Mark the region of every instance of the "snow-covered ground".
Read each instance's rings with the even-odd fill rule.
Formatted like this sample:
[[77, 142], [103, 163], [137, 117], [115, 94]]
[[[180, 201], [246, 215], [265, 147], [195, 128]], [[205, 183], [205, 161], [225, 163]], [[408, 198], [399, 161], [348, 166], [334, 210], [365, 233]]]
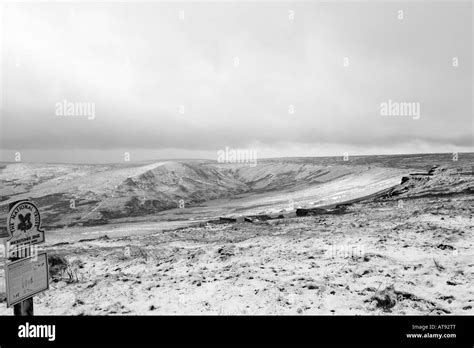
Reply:
[[[255, 172], [251, 168], [235, 166], [220, 167], [203, 162], [198, 165], [172, 162], [145, 168], [97, 167], [92, 176], [113, 172], [125, 182], [132, 171], [141, 184], [150, 184], [164, 172], [159, 185], [176, 176], [177, 171], [193, 173], [205, 181], [194, 185], [203, 188], [212, 180], [220, 176], [228, 196], [204, 201], [183, 209], [160, 210], [135, 217], [119, 216], [104, 225], [62, 227], [47, 230], [45, 249], [52, 255], [63, 255], [71, 265], [73, 279], [66, 274], [51, 283], [51, 289], [35, 297], [35, 314], [407, 314], [474, 314], [474, 296], [474, 174], [470, 155], [466, 161], [453, 162], [433, 155], [411, 158], [363, 158], [353, 164], [326, 162], [307, 164], [308, 160], [276, 160], [265, 163]], [[293, 200], [295, 209], [300, 205], [312, 207], [361, 197], [395, 185], [390, 194], [350, 204], [345, 212], [298, 217], [288, 211], [288, 198]], [[277, 219], [218, 224], [206, 222], [220, 216], [236, 216], [283, 211]], [[50, 168], [24, 175], [18, 182], [36, 180], [28, 192], [34, 192], [36, 185], [54, 180]], [[414, 171], [425, 172], [435, 164], [441, 164], [430, 176], [413, 176], [400, 185], [401, 176]], [[10, 315], [1, 294], [4, 290], [4, 274], [0, 272], [0, 314]], [[9, 165], [0, 177], [3, 182], [12, 183], [15, 167]], [[62, 175], [75, 175], [69, 171], [55, 170]], [[86, 169], [73, 167], [77, 175]], [[234, 188], [246, 188], [240, 193]]]

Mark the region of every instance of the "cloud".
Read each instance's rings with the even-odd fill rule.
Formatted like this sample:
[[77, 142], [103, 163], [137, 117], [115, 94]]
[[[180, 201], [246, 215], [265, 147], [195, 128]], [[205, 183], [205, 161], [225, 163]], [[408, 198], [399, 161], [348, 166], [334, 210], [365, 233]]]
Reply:
[[[157, 150], [176, 149], [180, 155], [211, 153], [226, 146], [237, 147], [260, 146], [270, 153], [292, 148], [296, 156], [307, 147], [318, 147], [326, 149], [355, 148], [362, 152], [379, 148], [398, 150], [412, 148], [413, 152], [456, 147], [472, 150], [472, 40], [469, 4], [404, 4], [405, 20], [397, 20], [398, 5], [387, 3], [294, 4], [295, 21], [288, 21], [288, 3], [202, 3], [184, 4], [148, 3], [78, 4], [74, 3], [22, 4], [6, 4], [3, 40], [3, 68], [2, 149], [42, 149], [52, 152], [64, 149], [86, 150], [151, 149]], [[380, 116], [380, 104], [389, 100], [421, 103], [420, 120]], [[55, 115], [55, 104], [64, 100], [95, 103], [96, 117], [92, 120], [80, 116], [62, 117]], [[452, 57], [458, 57], [460, 64], [456, 69], [452, 65]], [[184, 21], [179, 18], [179, 10], [184, 10]], [[343, 64], [346, 56], [349, 64], [346, 68]]]

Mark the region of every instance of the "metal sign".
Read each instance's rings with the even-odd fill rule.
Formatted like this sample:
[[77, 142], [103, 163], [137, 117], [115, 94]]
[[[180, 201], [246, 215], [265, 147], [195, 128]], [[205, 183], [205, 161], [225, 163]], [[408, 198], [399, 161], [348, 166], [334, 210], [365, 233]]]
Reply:
[[5, 264], [6, 291], [7, 303], [7, 307], [14, 305], [41, 292], [49, 289], [48, 263], [47, 254], [45, 253], [40, 253], [35, 257], [31, 257], [22, 259]]
[[30, 245], [42, 243], [45, 241], [44, 231], [40, 231], [41, 220], [38, 208], [32, 203], [28, 201], [22, 201], [15, 204], [10, 210], [7, 219], [7, 228], [10, 238], [6, 240], [8, 246], [13, 247], [27, 244]]

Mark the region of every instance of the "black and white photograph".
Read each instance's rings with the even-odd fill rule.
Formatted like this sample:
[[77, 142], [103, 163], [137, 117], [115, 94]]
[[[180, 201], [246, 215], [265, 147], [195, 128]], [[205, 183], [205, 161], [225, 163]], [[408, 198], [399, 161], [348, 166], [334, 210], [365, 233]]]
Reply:
[[[447, 327], [451, 316], [472, 317], [474, 313], [474, 173], [473, 60], [473, 1], [339, 1], [205, 0], [183, 1], [79, 0], [6, 1], [0, 5], [0, 317], [82, 316], [307, 317], [443, 317]], [[403, 333], [414, 344], [433, 339], [448, 343], [457, 336], [453, 326], [434, 334], [415, 322]], [[43, 337], [43, 342], [54, 341], [60, 330], [41, 330], [25, 322], [13, 333], [20, 338]]]

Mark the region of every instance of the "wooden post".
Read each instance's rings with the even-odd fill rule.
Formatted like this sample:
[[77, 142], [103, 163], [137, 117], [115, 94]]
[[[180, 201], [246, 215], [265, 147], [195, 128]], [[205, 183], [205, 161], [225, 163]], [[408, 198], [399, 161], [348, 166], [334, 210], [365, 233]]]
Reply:
[[14, 305], [14, 315], [17, 316], [32, 316], [34, 315], [33, 304], [33, 297], [31, 297], [19, 303]]
[[[34, 314], [33, 297], [31, 297], [14, 305], [14, 316], [33, 316]], [[26, 252], [24, 257], [21, 257], [18, 253], [16, 257], [9, 257], [9, 261], [14, 261], [23, 258], [31, 256], [31, 246], [28, 246], [27, 252]], [[17, 202], [10, 203], [9, 206], [9, 211], [11, 210], [14, 205], [21, 201], [15, 201]], [[10, 256], [10, 251], [6, 250]], [[25, 200], [20, 200], [23, 201]]]

